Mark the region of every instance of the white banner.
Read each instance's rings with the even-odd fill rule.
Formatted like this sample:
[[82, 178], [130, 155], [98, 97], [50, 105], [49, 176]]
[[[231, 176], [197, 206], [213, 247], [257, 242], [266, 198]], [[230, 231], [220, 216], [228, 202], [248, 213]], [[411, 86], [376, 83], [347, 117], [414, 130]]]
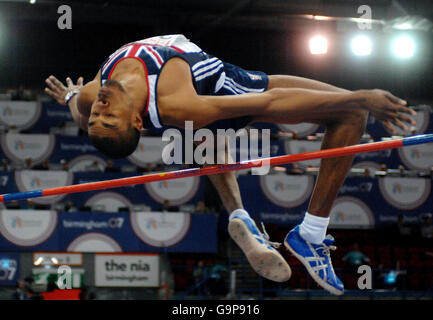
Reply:
[[278, 206], [286, 208], [292, 208], [300, 205], [306, 201], [311, 195], [314, 185], [314, 177], [305, 175], [296, 175], [277, 174], [271, 175], [260, 176], [260, 187], [267, 198], [273, 203]]
[[389, 204], [399, 209], [408, 210], [414, 209], [424, 204], [431, 194], [431, 179], [417, 178], [393, 177], [385, 177], [379, 179], [379, 188], [382, 195]]
[[103, 207], [102, 211], [107, 212], [118, 212], [119, 208], [123, 207], [127, 207], [131, 209], [133, 205], [126, 197], [118, 193], [114, 192], [101, 192], [96, 194], [90, 198], [86, 201], [85, 205], [90, 207], [99, 206]]
[[39, 118], [41, 113], [42, 108], [40, 103], [34, 101], [30, 102], [24, 101], [0, 101], [0, 124], [8, 127], [13, 126], [19, 129], [25, 129], [29, 128], [34, 125]]
[[195, 196], [198, 190], [200, 182], [200, 177], [190, 177], [186, 178], [161, 181], [144, 184], [145, 189], [154, 200], [162, 204], [165, 200], [169, 200], [171, 205], [178, 205], [186, 203]]
[[33, 165], [42, 163], [46, 159], [48, 159], [51, 155], [55, 146], [55, 136], [47, 134], [20, 134], [8, 133], [1, 136], [1, 147], [6, 156], [13, 162], [21, 162], [30, 157]]
[[117, 241], [107, 235], [100, 233], [94, 232], [90, 232], [81, 235], [73, 240], [69, 245], [67, 249], [68, 252], [122, 252], [122, 248], [120, 246]]
[[280, 130], [287, 132], [291, 132], [295, 133], [298, 138], [300, 138], [305, 137], [314, 133], [319, 129], [319, 125], [311, 123], [301, 123], [297, 124], [279, 124], [277, 125]]
[[188, 232], [190, 227], [190, 214], [178, 212], [131, 212], [131, 225], [136, 235], [144, 242], [152, 246], [159, 247], [168, 247], [174, 245], [183, 239]]
[[19, 246], [35, 246], [41, 244], [49, 238], [57, 226], [57, 214], [55, 211], [43, 210], [0, 210], [0, 232], [2, 236], [12, 243]]
[[73, 172], [82, 172], [87, 171], [87, 167], [92, 165], [95, 161], [99, 167], [104, 168], [105, 168], [107, 164], [105, 160], [104, 160], [100, 157], [95, 155], [91, 155], [85, 154], [87, 155], [81, 155], [69, 161], [68, 166], [69, 170]]
[[369, 175], [370, 177], [374, 177], [376, 171], [380, 171], [381, 166], [380, 165], [379, 163], [372, 161], [362, 161], [353, 165], [353, 168], [369, 169]]
[[[58, 187], [69, 185], [71, 185], [73, 181], [73, 173], [66, 171], [51, 171], [29, 170], [24, 170], [20, 171], [15, 171], [15, 182], [19, 191], [21, 192]], [[40, 204], [52, 204], [60, 201], [67, 195], [65, 194], [61, 195], [51, 196], [35, 198], [34, 197], [33, 202]]]
[[343, 196], [336, 199], [331, 210], [329, 228], [373, 228], [375, 224], [375, 219], [373, 214], [368, 205], [359, 199], [351, 196]]
[[115, 255], [97, 254], [95, 256], [95, 286], [102, 287], [158, 287], [160, 283], [159, 277], [160, 259], [157, 254], [134, 254], [130, 255], [126, 254]]
[[430, 170], [433, 166], [433, 143], [428, 143], [426, 144], [416, 145], [404, 147], [398, 149], [398, 153], [401, 160], [409, 169], [418, 170]]
[[140, 167], [145, 167], [147, 163], [162, 163], [162, 153], [164, 146], [169, 143], [162, 141], [161, 137], [141, 137], [138, 145], [134, 153], [132, 153], [127, 159], [132, 163]]
[[[297, 140], [293, 140], [291, 141], [287, 141], [284, 143], [285, 151], [286, 154], [296, 154], [320, 150], [321, 146], [321, 141], [307, 141]], [[297, 163], [300, 167], [304, 167], [311, 166], [316, 167], [320, 166], [320, 159], [314, 159], [312, 160], [302, 161]]]
[[42, 266], [47, 265], [59, 265], [80, 266], [83, 264], [83, 255], [80, 253], [69, 253], [47, 252], [33, 252], [33, 264]]
[[399, 136], [408, 136], [413, 134], [412, 131], [414, 129], [416, 134], [424, 133], [427, 129], [429, 125], [430, 121], [430, 112], [426, 110], [422, 111], [417, 111], [417, 114], [414, 116], [408, 115], [408, 116], [416, 121], [416, 126], [417, 127], [413, 128], [409, 126], [409, 130], [406, 131], [392, 124], [390, 125], [397, 131], [397, 135], [391, 132], [387, 129], [385, 127], [385, 129], [389, 134], [393, 134]]

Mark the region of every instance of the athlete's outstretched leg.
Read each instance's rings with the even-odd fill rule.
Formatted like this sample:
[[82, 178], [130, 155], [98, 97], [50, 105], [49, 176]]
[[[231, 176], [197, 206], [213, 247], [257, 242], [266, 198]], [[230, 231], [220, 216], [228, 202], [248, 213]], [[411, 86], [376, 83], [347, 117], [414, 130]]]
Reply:
[[[243, 206], [240, 192], [235, 172], [228, 172], [223, 174], [209, 175], [210, 180], [215, 187], [228, 213], [230, 213], [228, 230], [231, 237], [243, 251], [251, 266], [259, 275], [272, 281], [281, 282], [287, 281], [291, 275], [291, 270], [287, 262], [275, 248], [275, 243], [270, 242], [268, 236], [260, 232], [255, 223], [250, 217], [248, 213]], [[223, 161], [227, 163], [230, 156], [226, 149], [222, 152], [216, 152], [217, 156], [224, 157], [219, 163]]]
[[[304, 265], [310, 274], [317, 283], [332, 293], [338, 295], [343, 293], [344, 287], [332, 268], [329, 252], [332, 247], [333, 239], [325, 239], [331, 207], [348, 172], [351, 167], [354, 156], [348, 156], [334, 158], [322, 159], [319, 172], [309, 206], [302, 223], [294, 228], [286, 237], [285, 245]], [[319, 118], [303, 119], [307, 122], [316, 123], [327, 126], [321, 149], [342, 147], [359, 143], [365, 128], [368, 114], [363, 110], [337, 114], [322, 114]], [[287, 88], [294, 87], [328, 91], [347, 91], [321, 82], [303, 78], [284, 76], [270, 76], [269, 89], [280, 87]], [[290, 119], [273, 118], [269, 116], [256, 120], [277, 123], [295, 123]]]

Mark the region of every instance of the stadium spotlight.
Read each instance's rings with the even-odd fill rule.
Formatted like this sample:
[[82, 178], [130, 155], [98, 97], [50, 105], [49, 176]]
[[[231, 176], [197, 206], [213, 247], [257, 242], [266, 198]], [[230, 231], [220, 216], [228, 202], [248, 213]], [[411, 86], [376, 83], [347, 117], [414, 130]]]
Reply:
[[395, 39], [392, 46], [395, 55], [401, 58], [409, 58], [413, 56], [415, 49], [415, 44], [412, 38], [410, 38], [406, 36], [402, 36], [400, 37]]
[[372, 42], [370, 38], [366, 36], [362, 35], [360, 35], [352, 39], [351, 43], [351, 47], [352, 51], [355, 55], [360, 56], [370, 55], [372, 51]]
[[36, 2], [36, 0], [29, 0], [30, 5], [31, 4], [35, 4]]
[[310, 50], [311, 54], [317, 55], [318, 54], [326, 54], [328, 49], [328, 43], [326, 38], [322, 36], [315, 36], [311, 38], [309, 43], [310, 47]]

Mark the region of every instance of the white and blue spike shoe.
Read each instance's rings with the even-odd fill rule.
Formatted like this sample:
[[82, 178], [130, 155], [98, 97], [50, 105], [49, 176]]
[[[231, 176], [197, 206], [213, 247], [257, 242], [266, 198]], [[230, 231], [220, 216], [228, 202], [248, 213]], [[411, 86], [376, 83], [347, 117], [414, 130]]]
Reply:
[[287, 234], [284, 242], [285, 246], [306, 268], [310, 275], [322, 288], [335, 295], [342, 295], [344, 292], [344, 286], [335, 273], [332, 264], [330, 254], [330, 250], [334, 250], [337, 248], [331, 244], [333, 244], [334, 240], [329, 234], [321, 244], [314, 244], [307, 241], [302, 238], [299, 232], [299, 224]]
[[284, 282], [290, 279], [291, 275], [291, 271], [290, 267], [280, 253], [276, 249], [282, 244], [269, 241], [269, 237], [264, 228], [263, 222], [262, 226], [264, 233], [260, 232], [255, 223], [247, 214], [240, 213], [238, 214], [232, 214], [229, 221], [228, 230], [231, 237], [242, 250], [244, 253], [252, 268], [261, 276], [267, 279], [277, 282]]

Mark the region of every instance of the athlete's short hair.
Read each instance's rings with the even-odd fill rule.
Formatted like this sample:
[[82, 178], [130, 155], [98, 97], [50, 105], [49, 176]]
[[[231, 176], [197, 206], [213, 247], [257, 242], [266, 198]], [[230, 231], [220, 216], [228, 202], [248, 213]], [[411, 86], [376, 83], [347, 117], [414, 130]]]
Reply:
[[140, 137], [140, 131], [135, 128], [130, 126], [128, 130], [121, 132], [118, 137], [100, 137], [96, 135], [89, 135], [90, 140], [95, 147], [101, 152], [105, 155], [113, 159], [119, 159], [124, 158], [128, 156], [134, 152], [138, 144]]

